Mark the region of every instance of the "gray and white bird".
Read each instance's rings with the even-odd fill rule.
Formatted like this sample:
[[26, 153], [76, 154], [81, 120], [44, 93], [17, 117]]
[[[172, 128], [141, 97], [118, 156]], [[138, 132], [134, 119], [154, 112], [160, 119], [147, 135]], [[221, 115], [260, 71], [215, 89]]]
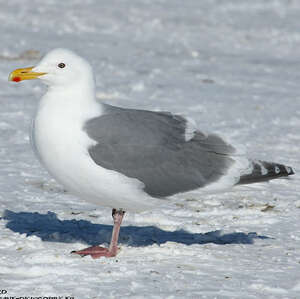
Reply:
[[265, 181], [294, 174], [292, 168], [280, 164], [261, 161], [254, 161], [237, 152], [235, 148], [216, 135], [206, 135], [196, 129], [183, 117], [170, 113], [120, 108], [98, 102], [95, 96], [95, 83], [91, 66], [87, 61], [69, 50], [63, 49], [55, 49], [50, 52], [34, 67], [18, 69], [10, 73], [9, 80], [17, 82], [24, 80], [39, 78], [49, 86], [47, 93], [43, 96], [39, 104], [32, 128], [32, 137], [34, 146], [40, 160], [52, 176], [68, 190], [87, 201], [95, 204], [113, 208], [114, 225], [111, 242], [109, 248], [94, 246], [78, 251], [72, 252], [82, 255], [91, 255], [94, 259], [103, 256], [111, 257], [117, 254], [117, 242], [122, 219], [126, 210], [136, 212], [154, 208], [164, 203], [166, 198], [179, 193], [184, 196], [194, 191], [212, 192], [218, 190], [228, 189], [236, 185]]

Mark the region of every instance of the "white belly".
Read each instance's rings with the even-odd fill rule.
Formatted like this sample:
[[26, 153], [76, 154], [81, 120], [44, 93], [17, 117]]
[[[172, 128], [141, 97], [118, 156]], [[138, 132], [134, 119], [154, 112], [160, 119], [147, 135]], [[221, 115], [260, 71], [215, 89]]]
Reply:
[[42, 163], [53, 177], [65, 187], [69, 191], [79, 196], [85, 200], [97, 204], [113, 208], [121, 208], [131, 211], [141, 211], [155, 207], [160, 201], [149, 196], [142, 190], [143, 184], [139, 181], [125, 176], [116, 172], [101, 167], [92, 160], [88, 152], [88, 148], [94, 144], [93, 140], [89, 138], [82, 128], [86, 119], [101, 115], [101, 107], [98, 103], [94, 108], [91, 113], [78, 113], [74, 107], [66, 107], [69, 105], [56, 105], [46, 99], [43, 99], [35, 119], [32, 133], [34, 145]]

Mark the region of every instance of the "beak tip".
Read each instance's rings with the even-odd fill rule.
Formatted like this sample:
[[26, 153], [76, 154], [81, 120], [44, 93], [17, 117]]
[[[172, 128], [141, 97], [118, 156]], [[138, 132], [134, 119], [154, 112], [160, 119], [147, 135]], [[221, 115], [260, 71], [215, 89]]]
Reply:
[[17, 76], [15, 77], [14, 77], [10, 80], [16, 82], [20, 82], [21, 80], [21, 78]]
[[19, 82], [23, 80], [37, 79], [39, 77], [47, 73], [32, 72], [33, 67], [27, 67], [29, 68], [25, 68], [17, 69], [13, 71], [9, 74], [8, 80], [11, 81], [15, 82]]
[[10, 73], [8, 77], [8, 81], [18, 82], [21, 81], [21, 78], [17, 75], [14, 73], [14, 71]]
[[12, 74], [10, 74], [8, 78], [8, 81], [19, 82], [21, 81], [21, 78], [19, 76], [15, 76]]

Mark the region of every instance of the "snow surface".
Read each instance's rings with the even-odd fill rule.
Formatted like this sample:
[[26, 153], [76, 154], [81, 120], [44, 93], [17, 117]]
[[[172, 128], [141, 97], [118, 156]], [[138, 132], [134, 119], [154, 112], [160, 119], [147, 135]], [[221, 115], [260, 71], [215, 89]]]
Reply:
[[85, 202], [69, 194], [51, 178], [39, 164], [30, 147], [28, 132], [37, 101], [46, 89], [37, 81], [29, 81], [16, 84], [6, 82], [9, 72], [18, 67], [34, 65], [43, 54], [56, 47], [69, 48], [88, 58], [94, 67], [97, 81], [97, 95], [100, 100], [117, 105], [158, 110], [167, 110], [193, 118], [202, 130], [218, 133], [237, 144], [245, 146], [251, 157], [284, 163], [299, 170], [300, 122], [300, 33], [299, 29], [300, 1], [294, 0], [225, 0], [182, 1], [178, 0], [43, 1], [31, 0], [22, 1], [0, 1], [0, 30], [1, 36], [0, 59], [0, 177], [0, 289], [6, 289], [8, 296], [71, 296], [77, 298], [300, 298], [300, 242], [299, 219], [300, 214], [299, 179], [297, 175], [289, 180], [276, 180], [271, 183], [240, 187], [231, 192], [194, 198], [177, 198], [162, 208], [140, 214], [126, 214], [121, 232], [121, 252], [116, 258], [96, 260], [69, 255], [70, 251], [92, 244], [109, 242], [112, 226], [111, 211]]

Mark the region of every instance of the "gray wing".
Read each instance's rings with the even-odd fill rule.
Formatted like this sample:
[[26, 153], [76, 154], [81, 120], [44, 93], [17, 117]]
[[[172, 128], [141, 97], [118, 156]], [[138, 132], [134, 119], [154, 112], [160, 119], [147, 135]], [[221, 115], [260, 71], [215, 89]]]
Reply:
[[127, 109], [104, 105], [104, 114], [99, 117], [88, 120], [84, 128], [90, 138], [96, 140], [97, 144], [89, 148], [90, 155], [97, 164], [105, 168], [119, 172], [129, 177], [138, 179], [145, 184], [144, 191], [154, 197], [163, 197], [199, 188], [215, 181], [225, 174], [230, 166], [234, 163], [230, 156], [235, 151], [233, 147], [224, 142], [221, 138], [215, 135], [205, 135], [198, 131], [194, 132], [194, 136], [188, 141], [184, 138], [187, 127], [187, 121], [183, 117], [169, 113]]

